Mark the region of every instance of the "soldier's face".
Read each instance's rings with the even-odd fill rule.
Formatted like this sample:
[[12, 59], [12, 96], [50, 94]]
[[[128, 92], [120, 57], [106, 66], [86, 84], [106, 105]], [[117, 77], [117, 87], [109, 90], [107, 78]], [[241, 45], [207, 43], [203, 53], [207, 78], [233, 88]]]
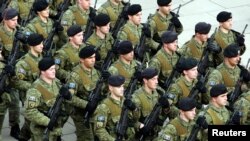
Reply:
[[188, 70], [184, 70], [184, 74], [187, 79], [192, 80], [196, 79], [198, 75], [197, 66], [193, 68]]
[[147, 80], [143, 79], [146, 81], [144, 81], [145, 85], [147, 85], [148, 88], [152, 90], [155, 90], [157, 88], [158, 82], [158, 76], [156, 76], [152, 78]]
[[139, 25], [141, 23], [142, 13], [143, 12], [138, 12], [138, 13], [132, 16], [129, 16], [129, 18], [135, 25]]
[[116, 97], [120, 98], [123, 97], [124, 89], [124, 85], [120, 85], [122, 86], [116, 87], [111, 86], [110, 90], [112, 94]]
[[166, 6], [159, 6], [159, 11], [165, 15], [168, 15], [170, 13], [172, 5], [172, 3], [170, 3]]
[[92, 69], [93, 68], [95, 64], [96, 56], [94, 53], [92, 56], [87, 58], [83, 59], [84, 60], [83, 63], [86, 68]]
[[17, 16], [9, 20], [4, 20], [5, 25], [9, 28], [11, 29], [15, 29], [17, 25], [18, 16], [17, 18]]
[[54, 65], [52, 66], [48, 69], [46, 71], [42, 71], [41, 74], [46, 78], [52, 80], [56, 78], [56, 66]]
[[185, 117], [187, 118], [185, 119], [188, 119], [190, 121], [194, 120], [194, 119], [196, 115], [196, 108], [193, 108], [193, 109], [189, 111], [185, 111], [183, 112]]
[[209, 35], [207, 34], [202, 34], [196, 33], [198, 38], [201, 42], [206, 42], [209, 37]]
[[127, 61], [132, 61], [134, 58], [134, 51], [131, 51], [130, 53], [123, 55], [121, 55], [122, 57], [123, 58]]
[[228, 101], [227, 100], [227, 93], [220, 95], [215, 98], [215, 102], [216, 101], [215, 103], [220, 107], [224, 107], [223, 106], [227, 105]]
[[91, 4], [91, 0], [78, 0], [79, 6], [85, 10], [88, 10]]
[[229, 19], [226, 21], [222, 23], [220, 23], [221, 27], [227, 30], [231, 30], [232, 28], [232, 22], [233, 24], [232, 19], [233, 18]]
[[177, 50], [178, 42], [176, 39], [174, 42], [170, 43], [167, 44], [168, 48], [171, 52], [175, 52]]
[[230, 58], [228, 58], [228, 61], [229, 65], [234, 66], [235, 66], [239, 63], [240, 59], [240, 58], [239, 54], [238, 56]]
[[39, 15], [43, 17], [48, 18], [49, 16], [49, 7], [48, 7], [42, 11], [39, 11], [38, 14]]
[[40, 44], [33, 47], [32, 47], [36, 53], [41, 54], [43, 50], [43, 46], [44, 48], [43, 43], [42, 41]]
[[108, 34], [110, 29], [110, 23], [107, 24], [107, 25], [99, 27], [96, 27], [104, 34]]
[[78, 46], [83, 44], [83, 32], [80, 32], [78, 33], [72, 37], [70, 37], [70, 41], [75, 45]]

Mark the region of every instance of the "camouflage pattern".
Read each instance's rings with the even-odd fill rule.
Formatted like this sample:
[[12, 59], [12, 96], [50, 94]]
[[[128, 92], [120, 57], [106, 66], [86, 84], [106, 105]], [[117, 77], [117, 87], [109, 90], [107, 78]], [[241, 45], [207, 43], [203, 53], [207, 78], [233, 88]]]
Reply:
[[136, 61], [134, 59], [130, 64], [130, 65], [124, 63], [124, 61], [123, 63], [121, 59], [119, 59], [113, 63], [109, 68], [108, 71], [113, 75], [118, 75], [118, 74], [123, 76], [124, 77], [125, 77], [124, 89], [125, 87], [126, 89], [130, 81], [132, 76], [134, 75], [136, 68], [138, 65]]
[[[155, 140], [160, 141], [185, 141], [189, 136], [191, 132], [193, 125], [195, 124], [194, 121], [188, 122], [185, 121], [178, 116], [174, 119], [171, 121], [175, 121], [177, 122], [179, 126], [177, 127], [170, 121], [167, 125], [163, 126], [162, 130], [158, 133], [158, 138]], [[178, 134], [178, 130], [182, 131], [186, 131], [187, 132], [179, 133]]]
[[2, 54], [5, 59], [8, 57], [12, 49], [13, 45], [14, 36], [16, 32], [16, 30], [10, 31], [5, 28], [3, 23], [4, 22], [0, 23], [0, 47], [2, 44]]
[[[74, 89], [71, 89], [71, 92], [75, 95], [72, 97], [76, 97], [76, 99], [83, 101], [87, 101], [89, 94], [95, 87], [98, 80], [100, 76], [96, 69], [93, 68], [91, 71], [86, 70], [79, 64], [74, 68], [70, 74], [69, 78], [67, 81], [68, 84], [72, 84], [76, 86], [75, 87]], [[92, 130], [92, 127], [88, 128], [85, 125], [84, 127], [83, 117], [84, 107], [79, 107], [75, 106], [74, 108], [74, 112], [71, 116], [73, 120], [76, 127], [76, 132], [77, 140], [82, 141], [92, 141], [94, 137]]]
[[9, 7], [13, 8], [17, 10], [19, 14], [21, 19], [24, 20], [28, 18], [30, 10], [32, 7], [35, 0], [11, 0], [9, 6]]
[[113, 0], [108, 0], [105, 2], [98, 8], [97, 13], [103, 13], [109, 15], [110, 19], [110, 23], [111, 29], [115, 26], [115, 22], [116, 23], [118, 18], [122, 11], [124, 6], [121, 2], [117, 5], [116, 5], [111, 2]]
[[159, 83], [165, 84], [164, 83], [171, 73], [173, 68], [177, 62], [177, 61], [179, 58], [179, 56], [175, 53], [172, 55], [168, 54], [162, 47], [157, 53], [151, 60], [149, 64], [149, 66], [150, 66], [157, 69], [159, 73]]
[[[30, 89], [27, 91], [27, 95], [24, 106], [25, 107], [24, 116], [31, 122], [30, 127], [31, 131], [33, 135], [32, 140], [42, 141], [43, 133], [46, 128], [46, 126], [48, 126], [50, 119], [45, 115], [54, 104], [57, 96], [59, 94], [60, 84], [59, 80], [56, 79], [52, 81], [52, 84], [49, 84], [40, 78], [38, 78], [32, 85]], [[61, 116], [60, 115], [57, 121], [57, 123], [52, 131], [49, 132], [49, 140], [56, 140], [57, 136], [60, 136], [62, 133], [62, 129], [63, 125], [62, 121], [63, 121]], [[63, 113], [63, 109], [62, 107], [62, 111]]]
[[241, 124], [244, 125], [250, 125], [250, 91], [244, 93], [242, 93], [236, 102], [235, 101], [234, 108], [239, 109], [240, 109], [240, 110], [242, 113]]

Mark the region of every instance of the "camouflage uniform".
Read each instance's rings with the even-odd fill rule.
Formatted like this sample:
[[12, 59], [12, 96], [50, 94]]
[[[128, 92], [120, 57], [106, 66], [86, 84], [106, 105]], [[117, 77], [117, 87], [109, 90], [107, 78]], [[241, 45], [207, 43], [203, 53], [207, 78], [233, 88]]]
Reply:
[[69, 42], [65, 44], [61, 49], [57, 51], [54, 58], [60, 60], [59, 69], [57, 71], [57, 78], [59, 78], [61, 80], [65, 80], [68, 75], [69, 77], [70, 72], [72, 69], [73, 68], [79, 64], [79, 61], [80, 59], [78, 55], [81, 48], [78, 49], [74, 47]]
[[250, 125], [250, 91], [249, 91], [245, 93], [242, 93], [236, 102], [235, 101], [234, 108], [238, 109], [238, 107], [243, 114], [242, 118], [241, 119], [241, 124], [244, 125]]
[[108, 0], [100, 6], [97, 12], [99, 13], [103, 13], [109, 15], [111, 24], [110, 23], [111, 29], [115, 26], [115, 22], [116, 23], [118, 18], [122, 11], [124, 6], [121, 2], [117, 5], [114, 4], [110, 1], [112, 0]]
[[119, 59], [113, 63], [110, 67], [108, 71], [113, 75], [118, 75], [118, 74], [123, 76], [124, 77], [125, 77], [124, 89], [125, 87], [126, 89], [130, 81], [132, 76], [134, 75], [136, 68], [138, 65], [136, 61], [134, 60], [129, 64], [131, 65], [128, 65], [122, 62], [121, 59]]
[[[216, 54], [218, 55], [214, 56], [215, 60], [218, 65], [223, 62], [223, 58], [224, 58], [223, 54], [223, 50], [229, 45], [233, 43], [236, 43], [237, 45], [237, 37], [240, 33], [237, 32], [233, 30], [231, 30], [227, 33], [223, 33], [220, 29], [220, 27], [216, 32], [211, 35], [211, 37], [214, 37], [215, 41], [222, 50], [220, 54]], [[240, 52], [241, 56], [245, 51], [246, 49], [245, 44], [244, 46], [240, 46], [241, 50], [240, 48]]]
[[[135, 130], [138, 131], [139, 131], [140, 127], [140, 124], [143, 123], [146, 118], [152, 111], [155, 105], [158, 101], [159, 95], [157, 92], [158, 91], [152, 91], [152, 93], [151, 94], [146, 91], [144, 87], [140, 87], [142, 88], [137, 89], [132, 96], [132, 101], [136, 104], [137, 110], [133, 112], [134, 117], [135, 121]], [[155, 137], [157, 130], [158, 129], [154, 129], [154, 134], [152, 131], [150, 134], [146, 139], [147, 140], [151, 140]]]
[[191, 132], [193, 125], [195, 124], [194, 121], [188, 122], [187, 122], [183, 120], [178, 116], [172, 120], [166, 125], [162, 128], [162, 129], [158, 134], [158, 136], [157, 141], [183, 141], [187, 138], [188, 138]]
[[[48, 126], [50, 120], [46, 115], [50, 108], [54, 105], [57, 95], [59, 94], [60, 84], [59, 80], [53, 80], [51, 85], [45, 82], [45, 81], [40, 78], [39, 78], [32, 84], [31, 88], [27, 91], [27, 94], [25, 104], [25, 110], [24, 117], [31, 121], [30, 128], [33, 135], [32, 140], [41, 141], [42, 141], [43, 137], [43, 133], [46, 128], [46, 126]], [[56, 140], [58, 135], [59, 137], [62, 133], [62, 129], [63, 125], [62, 121], [62, 117], [60, 116], [53, 130], [49, 132], [49, 140]]]
[[229, 92], [233, 90], [238, 79], [239, 79], [241, 70], [240, 69], [237, 65], [234, 69], [227, 67], [225, 63], [223, 63], [216, 67], [217, 68], [213, 71], [212, 71], [208, 78], [208, 82], [207, 86], [210, 90], [211, 86], [212, 86], [216, 84], [224, 84], [227, 88]]
[[106, 57], [108, 52], [111, 48], [114, 42], [114, 40], [112, 36], [110, 35], [112, 34], [106, 34], [105, 39], [101, 39], [100, 37], [96, 35], [96, 32], [92, 32], [94, 33], [87, 39], [86, 44], [89, 44], [95, 46], [98, 50], [99, 53], [101, 57], [101, 60], [95, 63], [98, 65], [102, 65], [103, 62]]
[[[16, 87], [19, 91], [22, 103], [24, 103], [26, 97], [26, 93], [27, 91], [31, 86], [34, 81], [38, 78], [39, 74], [38, 63], [42, 58], [42, 56], [37, 57], [31, 54], [30, 50], [26, 55], [21, 58], [18, 61], [16, 65], [16, 74], [15, 89]], [[28, 139], [30, 138], [30, 134], [31, 132], [29, 126], [30, 128], [30, 123], [26, 118], [19, 137], [23, 139]]]
[[177, 31], [175, 32], [179, 34], [183, 31], [183, 26], [182, 26], [179, 28], [174, 27], [175, 26], [171, 24], [173, 23], [170, 21], [172, 19], [172, 15], [170, 14], [169, 13], [166, 17], [162, 17], [158, 12], [157, 10], [155, 13], [156, 14], [151, 15], [150, 20], [149, 18], [149, 22], [151, 33], [153, 36], [153, 38], [159, 41], [161, 36], [165, 31], [169, 30], [171, 29], [169, 29], [172, 25], [174, 29], [173, 30], [173, 31]]
[[162, 47], [157, 53], [151, 60], [149, 65], [152, 67], [156, 68], [158, 70], [159, 74], [159, 82], [160, 84], [164, 84], [164, 83], [171, 73], [173, 69], [173, 68], [177, 62], [177, 61], [179, 57], [175, 52], [173, 55], [168, 54]]
[[[68, 84], [74, 84], [75, 86], [75, 88], [73, 92], [78, 99], [81, 99], [87, 101], [88, 99], [89, 93], [94, 89], [99, 78], [99, 74], [96, 69], [93, 68], [90, 72], [86, 70], [80, 64], [73, 68], [73, 69], [67, 81]], [[88, 128], [84, 125], [83, 118], [83, 116], [84, 108], [79, 107], [74, 107], [74, 112], [71, 116], [73, 120], [76, 127], [76, 131], [77, 139], [79, 141], [84, 141], [88, 140], [90, 141], [94, 140], [93, 132], [92, 131], [92, 127]]]

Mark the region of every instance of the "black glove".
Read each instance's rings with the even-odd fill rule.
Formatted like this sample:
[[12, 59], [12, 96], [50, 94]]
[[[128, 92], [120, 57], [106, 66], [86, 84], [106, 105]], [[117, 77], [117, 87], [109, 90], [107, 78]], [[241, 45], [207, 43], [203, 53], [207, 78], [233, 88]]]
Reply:
[[51, 15], [50, 13], [49, 18], [50, 18], [55, 21], [56, 20], [58, 20], [61, 14], [60, 15], [60, 11], [59, 13], [58, 11], [56, 15]]
[[96, 14], [96, 10], [94, 8], [90, 7], [90, 9], [89, 18], [92, 20], [90, 21], [94, 21]]
[[222, 50], [218, 45], [217, 46], [215, 42], [214, 42], [209, 38], [207, 42], [207, 50], [215, 54], [217, 54], [221, 52]]
[[241, 69], [240, 76], [241, 77], [242, 77], [244, 82], [249, 82], [250, 80], [250, 74], [248, 70], [244, 67], [240, 65], [237, 66]]
[[4, 67], [4, 71], [8, 73], [12, 76], [15, 76], [15, 66], [7, 65]]
[[63, 31], [64, 29], [62, 25], [57, 21], [55, 21], [53, 26], [56, 27], [56, 31], [59, 32]]
[[237, 43], [240, 45], [238, 46], [243, 46], [245, 41], [244, 37], [245, 36], [241, 34], [237, 36]]
[[242, 117], [242, 113], [240, 111], [236, 111], [233, 116], [232, 119], [232, 124], [236, 125], [240, 125], [240, 118]]
[[162, 108], [169, 108], [169, 104], [170, 105], [166, 96], [161, 96], [158, 100], [158, 101]]
[[172, 18], [170, 20], [174, 25], [176, 28], [180, 28], [182, 25], [179, 19], [178, 18], [178, 17], [175, 13], [171, 12], [170, 12], [172, 16]]
[[146, 24], [144, 25], [143, 26], [142, 30], [144, 34], [147, 38], [151, 38], [151, 32], [148, 26]]
[[141, 71], [137, 70], [134, 72], [135, 79], [136, 77], [139, 81], [141, 78]]
[[136, 109], [136, 105], [129, 99], [125, 99], [124, 103], [123, 103], [129, 110], [134, 111]]
[[19, 40], [23, 43], [26, 44], [27, 42], [27, 37], [21, 30], [17, 30], [15, 34], [15, 38]]
[[198, 89], [200, 93], [206, 93], [207, 92], [207, 88], [205, 87], [204, 83], [199, 80], [198, 81], [195, 86], [196, 88], [197, 89]]
[[203, 129], [207, 129], [208, 128], [208, 124], [205, 117], [203, 116], [199, 116], [196, 121], [196, 124], [203, 128]]
[[104, 80], [108, 80], [108, 79], [110, 76], [111, 74], [107, 71], [105, 70], [101, 72], [101, 76], [102, 76]]
[[62, 86], [59, 91], [59, 93], [63, 98], [67, 100], [71, 100], [72, 98], [72, 96], [70, 92], [69, 91], [68, 87], [64, 86]]

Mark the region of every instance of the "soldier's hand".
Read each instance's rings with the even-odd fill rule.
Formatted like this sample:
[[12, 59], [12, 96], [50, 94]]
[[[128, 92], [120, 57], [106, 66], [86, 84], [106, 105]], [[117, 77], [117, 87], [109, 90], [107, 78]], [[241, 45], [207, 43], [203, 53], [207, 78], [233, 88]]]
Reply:
[[59, 32], [63, 31], [64, 29], [62, 25], [57, 21], [55, 21], [54, 24], [55, 28], [56, 26], [56, 31]]
[[132, 99], [125, 99], [124, 103], [123, 103], [129, 110], [134, 111], [136, 109], [136, 105], [130, 100]]
[[15, 76], [15, 67], [11, 65], [7, 65], [4, 67], [4, 71], [10, 74], [10, 76]]
[[207, 42], [207, 50], [215, 54], [217, 54], [221, 52], [222, 50], [218, 45], [217, 46], [215, 42], [214, 42], [209, 38]]
[[241, 34], [237, 36], [237, 42], [239, 45], [240, 46], [244, 45], [245, 39], [244, 40], [244, 35]]
[[203, 128], [203, 129], [207, 129], [208, 128], [208, 124], [205, 117], [203, 116], [199, 116], [196, 121], [196, 124]]
[[240, 125], [240, 120], [242, 116], [242, 113], [240, 111], [236, 111], [232, 118], [232, 123], [235, 125]]
[[180, 28], [182, 25], [180, 21], [177, 16], [174, 16], [177, 14], [172, 14], [174, 12], [172, 12], [171, 11], [172, 17], [170, 20], [174, 25], [176, 28]]
[[144, 34], [147, 38], [151, 38], [151, 33], [150, 29], [147, 25], [143, 25], [143, 26], [142, 30]]
[[108, 80], [108, 78], [109, 78], [111, 74], [106, 70], [102, 71], [101, 77], [102, 76], [104, 80]]
[[63, 98], [67, 100], [71, 100], [72, 96], [67, 86], [62, 86], [59, 91], [59, 93]]
[[206, 93], [207, 92], [207, 88], [205, 86], [204, 82], [203, 82], [199, 80], [198, 81], [195, 86], [196, 88], [197, 89], [198, 89], [200, 93]]
[[27, 42], [27, 37], [21, 30], [17, 30], [15, 34], [15, 38], [22, 42], [22, 43], [26, 44]]
[[161, 96], [158, 101], [162, 108], [169, 108], [170, 105], [168, 100], [166, 96]]

